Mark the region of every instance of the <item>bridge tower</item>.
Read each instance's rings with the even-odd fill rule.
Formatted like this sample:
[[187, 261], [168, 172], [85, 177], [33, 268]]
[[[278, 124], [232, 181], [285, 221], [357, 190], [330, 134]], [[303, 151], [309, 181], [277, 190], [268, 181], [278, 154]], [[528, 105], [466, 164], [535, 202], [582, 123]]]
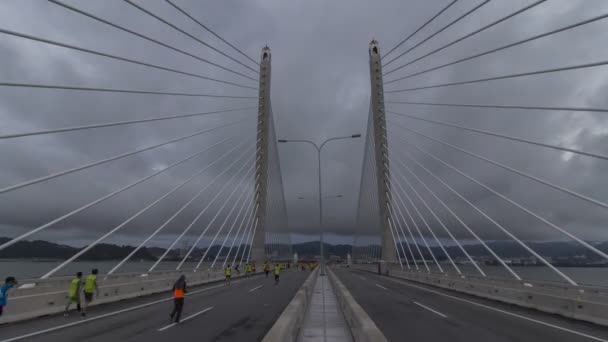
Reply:
[[268, 176], [269, 145], [275, 141], [270, 141], [270, 133], [272, 122], [271, 103], [270, 99], [271, 81], [271, 49], [267, 46], [262, 49], [260, 65], [259, 80], [259, 92], [258, 113], [256, 163], [256, 178], [255, 187], [257, 190], [255, 197], [257, 212], [255, 224], [256, 227], [253, 239], [251, 255], [252, 262], [258, 263], [262, 263], [266, 261], [265, 241], [267, 218]]
[[369, 59], [371, 87], [371, 97], [370, 116], [373, 141], [375, 160], [377, 188], [378, 193], [381, 235], [382, 254], [381, 259], [388, 262], [396, 262], [396, 251], [391, 232], [390, 221], [390, 212], [388, 208], [389, 202], [389, 167], [388, 150], [383, 83], [381, 58], [379, 46], [377, 40], [371, 40], [369, 47]]

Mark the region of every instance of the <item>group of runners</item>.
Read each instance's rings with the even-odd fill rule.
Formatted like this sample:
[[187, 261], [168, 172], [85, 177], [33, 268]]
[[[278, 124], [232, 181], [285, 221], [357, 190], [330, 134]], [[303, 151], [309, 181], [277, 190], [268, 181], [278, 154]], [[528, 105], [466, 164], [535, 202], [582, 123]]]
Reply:
[[[64, 311], [64, 316], [69, 316], [70, 307], [75, 303], [76, 309], [80, 313], [82, 317], [86, 317], [87, 308], [97, 295], [99, 297], [99, 290], [97, 281], [98, 269], [92, 269], [90, 274], [83, 278], [83, 272], [78, 272], [70, 282], [67, 299]], [[172, 289], [174, 300], [174, 306], [170, 316], [171, 322], [179, 322], [183, 308], [185, 295], [187, 291], [186, 277], [182, 274], [174, 284]], [[17, 285], [17, 280], [13, 277], [7, 277], [4, 283], [0, 288], [0, 316], [2, 315], [3, 309], [7, 304], [7, 292]], [[270, 263], [266, 262], [262, 268], [267, 279], [272, 269], [276, 286], [279, 284], [280, 274], [282, 269], [281, 264], [276, 263], [271, 267]], [[246, 263], [244, 267], [246, 277], [249, 277], [256, 272], [256, 267], [254, 263]], [[225, 276], [225, 284], [230, 285], [232, 274], [232, 269], [229, 264], [224, 270]], [[235, 269], [239, 274], [238, 265]], [[289, 268], [289, 264], [286, 264], [285, 268]], [[84, 297], [84, 301], [80, 300]]]
[[[68, 316], [71, 305], [76, 304], [77, 311], [80, 312], [82, 317], [85, 317], [88, 305], [93, 301], [94, 297], [99, 295], [99, 291], [97, 283], [98, 269], [93, 269], [90, 274], [86, 276], [83, 281], [83, 276], [82, 272], [77, 272], [76, 276], [70, 282], [67, 299], [64, 311], [64, 316]], [[13, 288], [18, 284], [16, 278], [11, 276], [6, 278], [4, 284], [0, 286], [0, 316], [2, 316], [3, 311], [8, 302], [8, 291]], [[85, 298], [82, 307], [81, 305], [81, 297]]]
[[[275, 285], [278, 285], [281, 270], [281, 266], [279, 263], [275, 263], [273, 269], [274, 276], [275, 280]], [[256, 272], [256, 268], [255, 264], [247, 263], [244, 265], [246, 277], [247, 277]], [[227, 265], [224, 271], [225, 277], [225, 284], [228, 285], [230, 284], [232, 276], [232, 269], [230, 265]], [[270, 264], [267, 261], [264, 265], [264, 271], [266, 278], [268, 278], [271, 268]], [[238, 264], [235, 269], [239, 275]]]
[[[99, 290], [97, 281], [98, 269], [93, 269], [90, 274], [85, 277], [83, 282], [83, 272], [77, 272], [76, 276], [71, 280], [68, 295], [67, 302], [64, 311], [64, 316], [69, 316], [69, 310], [72, 304], [76, 304], [77, 311], [80, 312], [82, 317], [86, 316], [87, 309], [88, 305], [92, 302], [95, 296], [99, 297]], [[84, 298], [84, 303], [81, 307], [81, 293]]]

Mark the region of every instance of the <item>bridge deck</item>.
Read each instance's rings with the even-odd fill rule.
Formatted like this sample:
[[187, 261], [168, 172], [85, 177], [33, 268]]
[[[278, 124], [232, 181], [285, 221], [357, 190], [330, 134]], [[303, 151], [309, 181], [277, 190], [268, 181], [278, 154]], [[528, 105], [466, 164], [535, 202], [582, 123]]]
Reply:
[[[284, 271], [280, 284], [275, 287], [273, 279], [260, 276], [234, 282], [229, 286], [216, 284], [192, 288], [189, 295], [186, 299], [181, 324], [170, 327], [169, 314], [173, 303], [167, 294], [149, 296], [91, 308], [86, 319], [81, 319], [75, 311], [70, 317], [55, 315], [25, 322], [3, 325], [0, 331], [0, 342], [23, 340], [28, 341], [60, 341], [65, 342], [96, 341], [144, 341], [148, 342], [174, 340], [179, 341], [260, 341], [290, 301], [308, 275], [308, 272]], [[70, 324], [75, 324], [60, 329], [56, 328]], [[35, 336], [26, 337], [32, 333], [39, 333]], [[203, 313], [208, 307], [213, 309]], [[49, 328], [53, 331], [43, 332]]]
[[608, 341], [608, 331], [604, 328], [592, 324], [567, 319], [555, 316], [458, 293], [387, 277], [382, 277], [369, 272], [344, 269], [337, 269], [336, 273], [358, 302], [367, 312], [389, 341], [446, 341], [490, 341], [494, 342], [531, 341], [539, 342]]

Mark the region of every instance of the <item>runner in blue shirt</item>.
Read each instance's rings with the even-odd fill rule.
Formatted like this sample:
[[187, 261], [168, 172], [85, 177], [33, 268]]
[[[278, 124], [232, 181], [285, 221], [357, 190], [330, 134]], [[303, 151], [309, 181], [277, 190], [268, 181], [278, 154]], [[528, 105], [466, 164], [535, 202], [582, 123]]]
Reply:
[[4, 306], [8, 305], [7, 304], [7, 291], [12, 288], [17, 284], [17, 280], [13, 277], [7, 277], [4, 284], [0, 287], [0, 316], [2, 316]]

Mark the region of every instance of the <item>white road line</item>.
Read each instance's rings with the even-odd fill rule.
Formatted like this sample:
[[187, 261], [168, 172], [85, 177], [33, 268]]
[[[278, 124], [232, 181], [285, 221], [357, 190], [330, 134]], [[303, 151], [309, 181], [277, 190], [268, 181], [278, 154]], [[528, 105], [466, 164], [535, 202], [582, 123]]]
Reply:
[[[187, 317], [181, 320], [180, 324], [188, 320], [207, 312], [213, 309], [213, 307], [210, 307]], [[173, 323], [171, 324], [166, 326], [159, 329], [157, 330], [160, 332], [168, 329], [178, 324], [179, 323]]]
[[[0, 340], [0, 342], [9, 342], [16, 341], [52, 332], [75, 326], [113, 316], [123, 313], [132, 311], [153, 305], [173, 300], [172, 296], [171, 298], [168, 298], [147, 303], [127, 308], [78, 321], [57, 326], [45, 329], [22, 335], [3, 340]], [[213, 289], [226, 287], [222, 284], [218, 285], [191, 292], [185, 295], [190, 296], [198, 293], [208, 291]], [[233, 282], [235, 283], [239, 282], [243, 280]]]
[[444, 318], [447, 318], [447, 316], [441, 313], [426, 306], [415, 301], [413, 301], [413, 303], [427, 310], [440, 316]]
[[375, 285], [380, 288], [384, 290], [389, 290], [387, 288], [381, 285], [376, 283]]
[[368, 279], [362, 276], [358, 276], [363, 280], [367, 280]]
[[248, 292], [252, 292], [257, 290], [263, 287], [263, 285], [259, 285], [261, 286], [258, 286], [254, 288], [249, 290]]
[[411, 284], [396, 279], [386, 278], [388, 280], [419, 289], [425, 291], [433, 293], [459, 301], [463, 302], [480, 307], [490, 310], [498, 312], [532, 322], [559, 330], [567, 332], [583, 337], [593, 340], [603, 342], [608, 342], [608, 340], [604, 339], [584, 333], [569, 329], [528, 317], [503, 310], [461, 298], [443, 293], [438, 291], [432, 290], [424, 287]]

